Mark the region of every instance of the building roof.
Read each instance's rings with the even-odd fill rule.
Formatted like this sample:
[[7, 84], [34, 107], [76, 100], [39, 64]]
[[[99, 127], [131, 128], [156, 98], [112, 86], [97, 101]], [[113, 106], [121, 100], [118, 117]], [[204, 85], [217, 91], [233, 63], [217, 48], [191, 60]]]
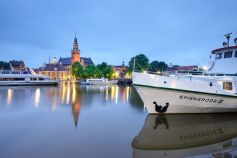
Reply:
[[81, 57], [81, 62], [83, 59], [83, 62], [86, 66], [94, 64], [90, 57], [89, 58]]
[[67, 65], [71, 65], [71, 57], [63, 58], [60, 57], [59, 61], [57, 62], [60, 63], [61, 62], [63, 66]]
[[67, 71], [67, 69], [63, 66], [59, 64], [45, 64], [36, 71]]
[[[61, 62], [63, 66], [67, 65], [71, 65], [71, 57], [63, 58], [60, 57], [59, 61], [57, 62], [60, 63]], [[81, 63], [83, 60], [83, 64], [86, 66], [94, 64], [92, 60], [90, 59], [92, 58], [81, 57]]]

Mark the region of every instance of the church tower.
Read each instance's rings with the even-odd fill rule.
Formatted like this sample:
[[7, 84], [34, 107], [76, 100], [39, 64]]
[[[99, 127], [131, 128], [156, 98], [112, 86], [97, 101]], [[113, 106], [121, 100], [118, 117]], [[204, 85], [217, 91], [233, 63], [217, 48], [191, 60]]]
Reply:
[[71, 52], [71, 64], [75, 64], [73, 63], [78, 62], [80, 63], [80, 51], [78, 47], [78, 44], [76, 34], [74, 40], [73, 48]]

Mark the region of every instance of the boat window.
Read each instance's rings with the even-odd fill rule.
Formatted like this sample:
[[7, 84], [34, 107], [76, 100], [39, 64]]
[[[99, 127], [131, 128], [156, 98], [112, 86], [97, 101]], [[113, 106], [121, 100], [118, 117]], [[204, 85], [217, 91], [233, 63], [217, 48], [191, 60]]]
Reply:
[[222, 53], [217, 53], [216, 55], [216, 59], [221, 59], [222, 57]]
[[226, 90], [233, 90], [232, 82], [223, 82], [223, 89]]
[[24, 78], [0, 78], [0, 81], [24, 81], [26, 79]]
[[12, 71], [11, 74], [20, 74], [20, 72], [18, 71]]
[[237, 57], [237, 51], [235, 51], [235, 57]]
[[30, 78], [31, 81], [33, 81], [37, 80], [37, 78]]
[[24, 81], [26, 79], [24, 78], [14, 78], [14, 81]]
[[2, 71], [2, 74], [10, 74], [10, 71]]
[[46, 80], [43, 78], [39, 78], [39, 80]]
[[228, 51], [224, 53], [224, 58], [231, 58], [232, 56], [232, 51]]

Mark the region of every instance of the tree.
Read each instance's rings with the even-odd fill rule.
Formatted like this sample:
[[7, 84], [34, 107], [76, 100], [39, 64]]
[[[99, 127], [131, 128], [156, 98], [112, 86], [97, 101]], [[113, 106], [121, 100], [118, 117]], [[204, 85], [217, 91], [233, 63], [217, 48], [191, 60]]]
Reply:
[[149, 65], [149, 60], [144, 54], [140, 54], [136, 56], [131, 58], [129, 62], [129, 68], [131, 72], [133, 70], [134, 62], [134, 58], [135, 60], [135, 66], [134, 70], [140, 71], [144, 71], [148, 69]]
[[100, 72], [99, 68], [94, 65], [89, 65], [85, 70], [85, 77], [88, 78], [102, 77], [102, 73]]
[[80, 79], [85, 77], [84, 73], [84, 69], [82, 65], [78, 62], [76, 62], [72, 65], [71, 69], [72, 77], [73, 75], [76, 79], [80, 78]]
[[97, 65], [97, 67], [100, 71], [103, 77], [111, 79], [112, 78], [113, 78], [114, 71], [113, 70], [112, 66], [108, 65], [106, 62], [102, 62], [101, 64]]
[[152, 61], [149, 65], [149, 71], [156, 72], [158, 71], [163, 72], [166, 68], [167, 70], [168, 65], [164, 62], [163, 61], [159, 62], [156, 60], [154, 61]]

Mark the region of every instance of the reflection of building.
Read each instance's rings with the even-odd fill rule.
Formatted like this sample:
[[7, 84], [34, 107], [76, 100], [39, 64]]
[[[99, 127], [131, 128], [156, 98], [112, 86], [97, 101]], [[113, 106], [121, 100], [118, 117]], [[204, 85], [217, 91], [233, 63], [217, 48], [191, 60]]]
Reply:
[[79, 116], [81, 105], [81, 98], [77, 96], [77, 98], [73, 104], [72, 102], [72, 111], [74, 122], [75, 127], [77, 127]]
[[73, 48], [71, 52], [71, 57], [63, 58], [61, 56], [57, 63], [56, 58], [53, 59], [52, 63], [51, 64], [50, 60], [48, 64], [42, 64], [44, 65], [35, 71], [41, 74], [49, 76], [50, 76], [51, 79], [55, 79], [56, 78], [61, 80], [70, 79], [70, 68], [73, 63], [78, 62], [84, 67], [88, 67], [86, 66], [93, 64], [93, 61], [89, 58], [81, 57], [79, 48], [77, 40], [77, 38], [75, 35], [73, 46]]

